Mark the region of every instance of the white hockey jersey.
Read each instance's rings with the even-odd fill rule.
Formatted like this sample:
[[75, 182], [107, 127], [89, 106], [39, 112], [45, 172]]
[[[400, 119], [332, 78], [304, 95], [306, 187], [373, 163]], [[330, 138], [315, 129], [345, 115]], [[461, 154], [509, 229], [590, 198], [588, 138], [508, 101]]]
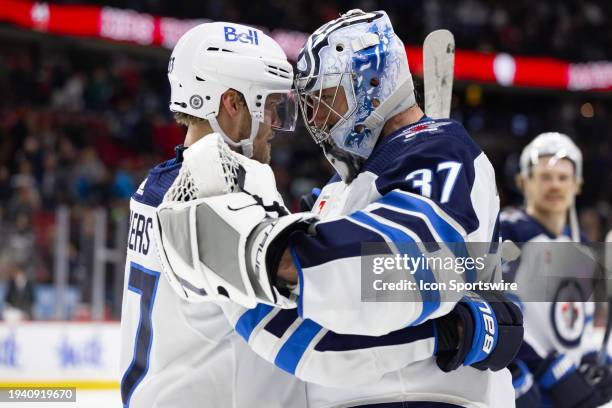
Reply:
[[213, 303], [194, 304], [183, 301], [174, 292], [162, 274], [152, 231], [155, 209], [178, 174], [181, 163], [171, 160], [152, 170], [130, 201], [130, 222], [121, 323], [122, 341], [120, 366], [122, 371], [121, 394], [124, 407], [145, 408], [183, 408], [187, 407], [244, 408], [249, 407], [304, 408], [306, 404], [304, 383], [254, 354], [236, 333], [225, 317], [220, 306]]
[[571, 241], [569, 227], [559, 236], [553, 235], [541, 224], [522, 210], [511, 209], [503, 212], [500, 218], [500, 232], [504, 240], [508, 239], [518, 244], [522, 250], [520, 258], [504, 266], [504, 280], [517, 282], [516, 301], [523, 311], [525, 332], [524, 341], [517, 358], [523, 361], [532, 372], [536, 370], [542, 361], [553, 351], [566, 354], [579, 365], [581, 356], [592, 349], [593, 342], [586, 338], [593, 335], [593, 323], [594, 303], [587, 300], [592, 292], [592, 282], [594, 277], [596, 262], [589, 260], [587, 248], [583, 255]]
[[[309, 407], [354, 407], [385, 402], [426, 401], [440, 403], [426, 406], [514, 407], [514, 395], [510, 373], [506, 370], [494, 373], [465, 366], [451, 373], [443, 373], [434, 362], [435, 333], [431, 318], [448, 313], [455, 305], [441, 294], [435, 294], [424, 301], [367, 303], [361, 301], [361, 242], [497, 242], [499, 205], [493, 168], [485, 155], [456, 121], [424, 119], [415, 124], [399, 130], [381, 140], [354, 180], [349, 185], [335, 178], [324, 187], [313, 208], [321, 217], [314, 234], [293, 234], [291, 248], [299, 275], [299, 300], [297, 310], [279, 310], [263, 304], [250, 311], [234, 305], [224, 308], [236, 330], [258, 354], [290, 373], [306, 381]], [[414, 274], [414, 280], [436, 281], [436, 272], [425, 269]]]

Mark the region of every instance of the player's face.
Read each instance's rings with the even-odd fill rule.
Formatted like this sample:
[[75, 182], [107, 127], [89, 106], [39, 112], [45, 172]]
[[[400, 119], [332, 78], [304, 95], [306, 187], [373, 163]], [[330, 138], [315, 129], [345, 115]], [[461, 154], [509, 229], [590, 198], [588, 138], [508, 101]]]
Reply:
[[564, 212], [568, 210], [571, 205], [578, 190], [578, 184], [576, 180], [574, 166], [570, 160], [566, 159], [555, 160], [548, 156], [540, 158], [537, 164], [533, 166], [531, 176], [525, 180], [525, 192], [528, 204], [533, 205], [537, 210], [548, 213], [553, 212]]
[[348, 110], [348, 105], [345, 93], [343, 87], [330, 87], [318, 92], [311, 96], [307, 96], [308, 115], [310, 124], [321, 130], [328, 130], [334, 126], [343, 116]]
[[[258, 131], [253, 142], [253, 154], [252, 158], [262, 163], [269, 163], [271, 158], [271, 141], [275, 134], [270, 124], [259, 122]], [[249, 137], [251, 130], [252, 123], [251, 122], [251, 116], [246, 106], [245, 109], [240, 116], [240, 129], [239, 133], [244, 140]]]

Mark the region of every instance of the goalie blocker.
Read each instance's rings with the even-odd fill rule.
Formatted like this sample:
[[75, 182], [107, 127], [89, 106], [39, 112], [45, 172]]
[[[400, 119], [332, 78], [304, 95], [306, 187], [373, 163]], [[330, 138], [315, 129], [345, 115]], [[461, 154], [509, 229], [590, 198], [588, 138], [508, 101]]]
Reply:
[[300, 213], [272, 218], [267, 211], [277, 212], [278, 202], [267, 207], [259, 197], [241, 192], [227, 195], [199, 199], [186, 202], [165, 202], [158, 206], [156, 231], [162, 263], [175, 287], [180, 286], [183, 298], [191, 302], [216, 301], [227, 298], [247, 308], [253, 308], [260, 303], [286, 308], [296, 307], [294, 296], [287, 292], [282, 294], [275, 284], [275, 274], [291, 233], [298, 230], [307, 230], [317, 218], [311, 213]]

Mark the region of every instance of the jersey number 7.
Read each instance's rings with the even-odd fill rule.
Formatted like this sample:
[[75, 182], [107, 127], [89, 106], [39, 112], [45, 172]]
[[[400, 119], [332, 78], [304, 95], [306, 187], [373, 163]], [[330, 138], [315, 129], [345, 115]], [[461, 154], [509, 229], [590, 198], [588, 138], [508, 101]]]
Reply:
[[149, 357], [153, 335], [152, 328], [152, 312], [159, 276], [159, 272], [151, 271], [138, 264], [131, 263], [129, 276], [128, 289], [140, 295], [140, 318], [136, 334], [136, 339], [133, 358], [130, 365], [124, 374], [121, 383], [121, 395], [124, 406], [128, 406], [130, 398], [135, 388], [142, 380], [148, 371]]

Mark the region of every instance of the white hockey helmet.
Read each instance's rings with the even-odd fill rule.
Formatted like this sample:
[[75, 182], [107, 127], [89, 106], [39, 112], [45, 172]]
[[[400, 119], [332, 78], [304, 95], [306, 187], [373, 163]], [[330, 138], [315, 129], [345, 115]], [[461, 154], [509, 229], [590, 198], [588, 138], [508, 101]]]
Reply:
[[520, 171], [522, 177], [527, 178], [532, 167], [537, 164], [540, 157], [545, 156], [551, 156], [551, 160], [550, 164], [553, 165], [559, 160], [565, 158], [569, 160], [574, 164], [577, 183], [582, 183], [582, 164], [583, 160], [581, 151], [571, 139], [567, 135], [556, 132], [547, 132], [539, 135], [530, 142], [523, 150], [520, 157]]
[[[306, 126], [316, 143], [320, 144], [331, 163], [345, 180], [352, 178], [360, 165], [371, 153], [386, 121], [394, 115], [416, 104], [413, 84], [404, 45], [395, 32], [385, 11], [365, 12], [355, 9], [322, 26], [310, 36], [300, 52], [297, 64], [296, 88], [300, 97], [300, 107]], [[328, 125], [334, 102], [326, 103], [321, 98], [322, 90], [335, 87], [334, 100], [340, 91], [345, 93], [349, 108], [345, 113], [334, 112], [340, 119], [332, 126]], [[315, 126], [314, 121], [321, 103], [330, 110], [323, 125]]]
[[[261, 122], [269, 124], [275, 129], [289, 131], [294, 130], [297, 114], [297, 98], [292, 90], [293, 76], [293, 69], [281, 47], [270, 37], [258, 29], [243, 25], [223, 22], [200, 24], [186, 32], [178, 41], [171, 55], [168, 67], [168, 76], [171, 88], [170, 111], [180, 112], [208, 120], [214, 131], [220, 133], [228, 144], [241, 148], [243, 154], [248, 157], [252, 156], [252, 144]], [[219, 112], [221, 95], [230, 88], [240, 92], [244, 97], [252, 119], [251, 133], [249, 138], [236, 142], [230, 139], [221, 129], [216, 119]]]

